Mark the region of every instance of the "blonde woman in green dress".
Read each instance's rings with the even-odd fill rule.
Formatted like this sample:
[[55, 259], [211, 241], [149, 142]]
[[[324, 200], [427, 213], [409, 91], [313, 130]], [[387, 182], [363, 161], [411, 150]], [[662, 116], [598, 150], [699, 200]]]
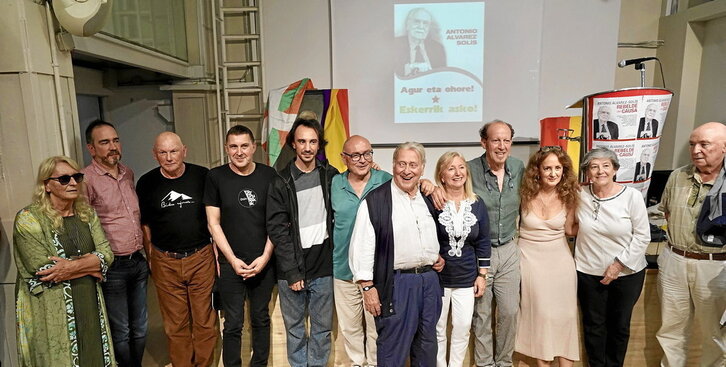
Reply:
[[103, 296], [99, 285], [113, 259], [113, 255], [95, 212], [86, 201], [82, 186], [83, 176], [77, 163], [68, 157], [56, 156], [44, 160], [40, 165], [32, 203], [17, 213], [14, 225], [14, 256], [18, 272], [16, 284], [16, 302], [18, 358], [20, 366], [52, 366], [56, 367], [75, 366], [89, 367], [102, 366], [115, 366]]

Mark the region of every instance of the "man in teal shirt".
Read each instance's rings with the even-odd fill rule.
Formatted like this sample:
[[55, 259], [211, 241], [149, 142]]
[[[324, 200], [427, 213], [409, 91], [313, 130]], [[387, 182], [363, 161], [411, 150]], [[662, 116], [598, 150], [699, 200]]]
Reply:
[[363, 290], [354, 282], [348, 259], [349, 246], [358, 207], [367, 193], [389, 180], [393, 177], [385, 171], [372, 169], [373, 153], [370, 142], [364, 137], [353, 135], [345, 142], [341, 156], [347, 167], [347, 171], [334, 177], [331, 186], [331, 200], [334, 213], [333, 252], [334, 294], [337, 315], [341, 334], [344, 338], [346, 352], [354, 366], [373, 366], [377, 365], [376, 352], [376, 344], [377, 334], [373, 316], [363, 308]]
[[[486, 151], [483, 155], [468, 162], [474, 191], [485, 202], [490, 220], [490, 235], [492, 248], [491, 267], [487, 276], [487, 285], [484, 295], [476, 300], [473, 324], [475, 337], [475, 360], [477, 366], [511, 366], [517, 327], [517, 315], [519, 307], [520, 278], [519, 261], [519, 252], [514, 240], [516, 236], [520, 202], [519, 190], [524, 168], [523, 162], [516, 158], [510, 157], [510, 153], [514, 131], [511, 125], [498, 119], [484, 125], [480, 131], [481, 143]], [[496, 342], [494, 344], [491, 317], [496, 314]], [[492, 300], [496, 300], [497, 310], [493, 307]]]

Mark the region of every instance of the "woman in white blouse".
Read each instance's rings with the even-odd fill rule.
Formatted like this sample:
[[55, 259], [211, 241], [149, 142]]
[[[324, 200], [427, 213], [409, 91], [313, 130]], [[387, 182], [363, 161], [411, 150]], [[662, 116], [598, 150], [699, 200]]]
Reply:
[[577, 218], [579, 229], [576, 242], [575, 257], [578, 279], [578, 296], [583, 317], [584, 341], [590, 366], [623, 366], [627, 348], [632, 310], [641, 293], [646, 269], [645, 251], [650, 239], [649, 223], [643, 196], [638, 190], [617, 183], [613, 179], [620, 166], [617, 155], [607, 148], [595, 148], [585, 155], [581, 167], [590, 183], [581, 190]]

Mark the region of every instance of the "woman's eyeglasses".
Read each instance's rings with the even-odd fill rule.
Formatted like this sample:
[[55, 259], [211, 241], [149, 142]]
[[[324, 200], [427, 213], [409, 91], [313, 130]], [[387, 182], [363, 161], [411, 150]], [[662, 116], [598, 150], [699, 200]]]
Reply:
[[594, 199], [593, 202], [593, 207], [594, 205], [593, 212], [593, 218], [596, 222], [598, 219], [599, 212], [601, 205], [600, 200]]
[[72, 175], [64, 175], [56, 177], [50, 177], [46, 179], [46, 183], [49, 180], [54, 180], [58, 181], [61, 185], [67, 185], [71, 182], [71, 178], [78, 184], [82, 182], [84, 178], [84, 174], [79, 172]]

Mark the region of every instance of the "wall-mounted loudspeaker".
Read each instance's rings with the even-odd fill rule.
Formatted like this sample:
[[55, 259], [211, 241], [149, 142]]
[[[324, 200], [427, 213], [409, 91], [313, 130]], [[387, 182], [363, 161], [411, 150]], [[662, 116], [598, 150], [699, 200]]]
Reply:
[[112, 0], [52, 0], [53, 11], [61, 26], [73, 35], [86, 37], [94, 34], [101, 30], [105, 24], [109, 16], [112, 4]]

